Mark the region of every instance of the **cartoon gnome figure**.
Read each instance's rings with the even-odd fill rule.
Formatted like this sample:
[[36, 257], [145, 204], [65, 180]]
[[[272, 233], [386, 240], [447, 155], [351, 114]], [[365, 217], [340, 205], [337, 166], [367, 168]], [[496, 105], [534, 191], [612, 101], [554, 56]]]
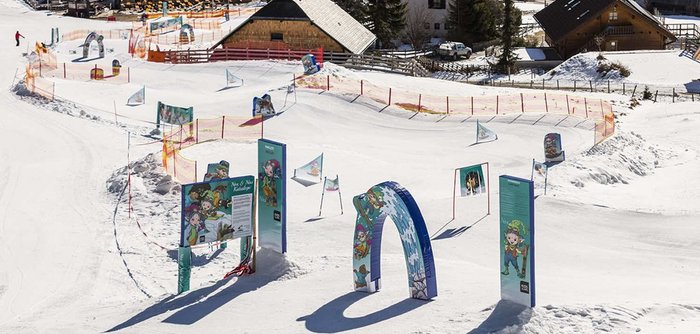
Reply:
[[[522, 237], [524, 228], [522, 222], [518, 220], [512, 220], [508, 225], [504, 237], [504, 269], [501, 273], [504, 275], [509, 275], [509, 268], [511, 264], [514, 268], [518, 277], [523, 278], [525, 277], [525, 262], [527, 258], [527, 254], [528, 248], [526, 244], [521, 247], [525, 239]], [[523, 265], [522, 272], [518, 264], [518, 259], [519, 255], [523, 255]]]

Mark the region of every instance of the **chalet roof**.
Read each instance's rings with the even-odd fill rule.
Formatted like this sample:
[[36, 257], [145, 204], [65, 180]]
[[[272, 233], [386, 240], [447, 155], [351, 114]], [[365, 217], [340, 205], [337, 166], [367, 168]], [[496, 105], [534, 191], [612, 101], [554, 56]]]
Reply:
[[660, 30], [664, 31], [669, 38], [674, 38], [673, 34], [668, 31], [655, 17], [643, 8], [634, 0], [556, 0], [534, 15], [536, 20], [552, 40], [558, 41], [577, 28], [580, 24], [598, 16], [601, 11], [617, 1], [626, 6], [630, 9], [636, 12], [643, 18], [658, 26]]
[[356, 54], [362, 53], [376, 40], [376, 36], [360, 23], [330, 0], [273, 0], [265, 6], [212, 47], [220, 45], [231, 35], [251, 21], [268, 19], [281, 20], [308, 20], [349, 51]]

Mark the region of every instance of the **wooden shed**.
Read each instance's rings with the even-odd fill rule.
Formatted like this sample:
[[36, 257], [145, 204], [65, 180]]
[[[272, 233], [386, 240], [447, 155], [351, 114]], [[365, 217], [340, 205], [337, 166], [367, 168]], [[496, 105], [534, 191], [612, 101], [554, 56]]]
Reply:
[[243, 23], [212, 47], [221, 45], [225, 48], [261, 48], [303, 50], [322, 48], [326, 51], [338, 52], [363, 53], [369, 46], [373, 44], [376, 38], [369, 30], [330, 0], [272, 0]]
[[633, 0], [556, 0], [542, 10], [535, 14], [535, 18], [544, 30], [548, 44], [556, 49], [562, 57], [568, 58], [582, 51], [598, 51], [596, 36], [601, 43], [600, 48], [604, 51], [653, 49], [665, 49], [666, 45], [676, 40], [675, 36], [667, 29], [652, 15]]

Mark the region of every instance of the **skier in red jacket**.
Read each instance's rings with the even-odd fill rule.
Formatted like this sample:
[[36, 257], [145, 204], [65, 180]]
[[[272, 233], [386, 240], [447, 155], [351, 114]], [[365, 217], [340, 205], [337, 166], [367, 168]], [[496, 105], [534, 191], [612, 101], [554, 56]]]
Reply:
[[16, 46], [19, 46], [20, 44], [20, 37], [25, 38], [24, 36], [19, 33], [19, 31], [16, 31], [15, 37], [16, 41]]

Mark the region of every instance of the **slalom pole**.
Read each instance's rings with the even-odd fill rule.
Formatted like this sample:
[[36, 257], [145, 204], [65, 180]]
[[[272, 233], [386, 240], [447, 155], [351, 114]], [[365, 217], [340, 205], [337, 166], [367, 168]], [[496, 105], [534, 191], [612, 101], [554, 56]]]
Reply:
[[[344, 211], [343, 210], [342, 199], [342, 195], [339, 184], [339, 179], [337, 174], [336, 176], [336, 180], [338, 180], [338, 187], [339, 199], [341, 211], [341, 215], [343, 215]], [[325, 187], [325, 184], [324, 185]]]
[[320, 205], [319, 212], [318, 216], [320, 217], [321, 216], [322, 208], [325, 192], [325, 184], [326, 178], [324, 178], [324, 180], [322, 190], [322, 194], [321, 201]]
[[118, 128], [117, 112], [116, 111], [116, 100], [113, 100], [114, 110], [115, 124]]
[[536, 159], [532, 159], [531, 177], [531, 179], [529, 180], [533, 181], [534, 177], [535, 160]]

